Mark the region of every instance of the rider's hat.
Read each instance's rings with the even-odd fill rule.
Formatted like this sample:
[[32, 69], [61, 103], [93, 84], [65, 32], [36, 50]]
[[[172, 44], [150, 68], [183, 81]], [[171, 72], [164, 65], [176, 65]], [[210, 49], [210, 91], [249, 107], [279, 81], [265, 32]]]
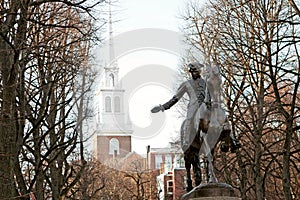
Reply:
[[194, 62], [189, 64], [188, 65], [188, 71], [191, 72], [196, 71], [201, 72], [201, 68], [202, 68], [205, 66], [203, 65], [198, 62]]

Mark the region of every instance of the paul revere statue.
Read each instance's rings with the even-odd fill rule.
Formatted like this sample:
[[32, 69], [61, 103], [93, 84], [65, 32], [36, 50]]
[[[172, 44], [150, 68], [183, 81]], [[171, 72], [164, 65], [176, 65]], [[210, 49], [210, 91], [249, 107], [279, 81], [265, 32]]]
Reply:
[[[193, 188], [192, 183], [190, 171], [191, 165], [193, 165], [194, 178], [196, 186], [200, 185], [201, 181], [201, 172], [199, 158], [199, 154], [201, 147], [201, 137], [199, 133], [200, 128], [202, 132], [206, 133], [209, 127], [207, 123], [205, 123], [206, 119], [200, 119], [199, 122], [195, 122], [194, 118], [198, 110], [203, 103], [206, 103], [206, 107], [210, 110], [210, 96], [206, 87], [206, 82], [201, 76], [201, 71], [205, 66], [197, 62], [188, 64], [188, 70], [192, 78], [182, 83], [178, 89], [176, 94], [167, 102], [161, 105], [155, 107], [150, 111], [153, 113], [170, 109], [174, 105], [186, 94], [187, 94], [189, 98], [189, 102], [187, 108], [187, 113], [186, 118], [183, 123], [181, 127], [181, 146], [184, 153], [185, 167], [187, 171], [187, 191], [189, 191]], [[230, 146], [225, 143], [222, 144], [221, 151], [228, 151], [230, 147], [233, 152], [238, 146], [234, 139], [235, 138], [231, 138]], [[228, 128], [230, 129], [230, 126], [224, 126], [223, 125], [224, 129]], [[230, 132], [231, 130], [222, 130], [226, 132]], [[198, 129], [194, 127], [200, 127]], [[200, 124], [193, 124], [198, 123]]]

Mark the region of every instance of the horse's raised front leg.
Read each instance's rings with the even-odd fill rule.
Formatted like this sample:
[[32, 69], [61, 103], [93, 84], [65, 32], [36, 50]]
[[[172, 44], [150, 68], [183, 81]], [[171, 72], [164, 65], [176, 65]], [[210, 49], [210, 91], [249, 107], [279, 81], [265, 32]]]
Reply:
[[191, 175], [190, 171], [191, 169], [191, 164], [190, 157], [186, 151], [184, 154], [184, 156], [185, 166], [187, 174], [187, 178], [186, 182], [187, 184], [186, 191], [188, 192], [192, 190], [193, 189]]
[[227, 152], [229, 151], [230, 143], [230, 129], [229, 131], [227, 130], [223, 130], [221, 133], [222, 142], [220, 148], [222, 152]]

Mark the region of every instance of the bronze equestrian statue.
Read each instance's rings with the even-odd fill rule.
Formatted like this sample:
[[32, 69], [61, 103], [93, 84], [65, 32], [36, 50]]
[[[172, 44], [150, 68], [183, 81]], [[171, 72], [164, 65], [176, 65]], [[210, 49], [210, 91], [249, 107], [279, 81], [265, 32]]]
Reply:
[[[209, 82], [209, 85], [201, 76], [201, 71], [205, 66], [197, 62], [188, 64], [188, 70], [190, 73], [192, 78], [182, 83], [178, 89], [176, 94], [167, 102], [165, 104], [154, 107], [151, 111], [153, 113], [169, 109], [174, 105], [186, 94], [189, 96], [189, 103], [187, 107], [187, 115], [181, 127], [181, 145], [184, 155], [185, 166], [187, 173], [187, 192], [189, 192], [193, 187], [191, 176], [191, 166], [193, 166], [194, 181], [194, 185], [197, 186], [201, 184], [202, 178], [199, 158], [199, 154], [203, 152], [208, 159], [209, 182], [217, 182], [213, 172], [212, 157], [214, 148], [218, 141], [222, 141], [221, 150], [226, 152], [230, 150], [235, 151], [240, 145], [231, 133], [231, 128], [228, 122], [227, 118], [219, 120], [218, 115], [220, 113], [220, 105], [218, 93], [213, 91], [214, 87], [207, 88], [208, 85], [213, 86], [218, 83]], [[222, 127], [219, 133], [215, 134], [211, 133], [210, 135], [215, 135], [212, 137], [208, 137], [210, 130], [214, 132], [218, 132], [219, 127]], [[210, 76], [212, 81], [216, 81], [213, 76]], [[210, 70], [211, 75], [215, 70]], [[224, 124], [219, 125], [220, 122]]]

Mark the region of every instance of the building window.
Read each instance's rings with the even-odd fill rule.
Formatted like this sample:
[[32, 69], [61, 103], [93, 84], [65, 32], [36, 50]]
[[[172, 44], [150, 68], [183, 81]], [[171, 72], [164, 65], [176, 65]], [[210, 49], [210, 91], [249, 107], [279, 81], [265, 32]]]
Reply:
[[172, 155], [165, 155], [165, 168], [167, 171], [171, 171], [172, 169]]
[[[185, 166], [184, 160], [182, 156], [177, 156], [175, 157], [176, 161], [176, 167], [180, 168], [184, 168]], [[201, 160], [200, 163], [201, 165]]]
[[167, 181], [167, 194], [173, 194], [173, 182], [174, 181], [171, 180]]
[[105, 111], [108, 112], [112, 112], [111, 107], [111, 99], [108, 95], [105, 99]]
[[160, 169], [162, 161], [162, 155], [155, 155], [155, 167], [156, 169]]
[[171, 166], [172, 162], [172, 155], [166, 155], [165, 158], [165, 162], [166, 164], [170, 164]]
[[120, 154], [119, 147], [119, 140], [115, 138], [112, 138], [109, 143], [109, 154], [113, 155], [116, 150], [117, 154]]
[[120, 98], [121, 97], [117, 96], [115, 97], [114, 98], [114, 111], [116, 112], [120, 112], [121, 110], [120, 102]]
[[110, 87], [114, 87], [115, 85], [115, 80], [113, 79], [115, 79], [113, 74], [110, 74], [109, 77], [109, 85]]

